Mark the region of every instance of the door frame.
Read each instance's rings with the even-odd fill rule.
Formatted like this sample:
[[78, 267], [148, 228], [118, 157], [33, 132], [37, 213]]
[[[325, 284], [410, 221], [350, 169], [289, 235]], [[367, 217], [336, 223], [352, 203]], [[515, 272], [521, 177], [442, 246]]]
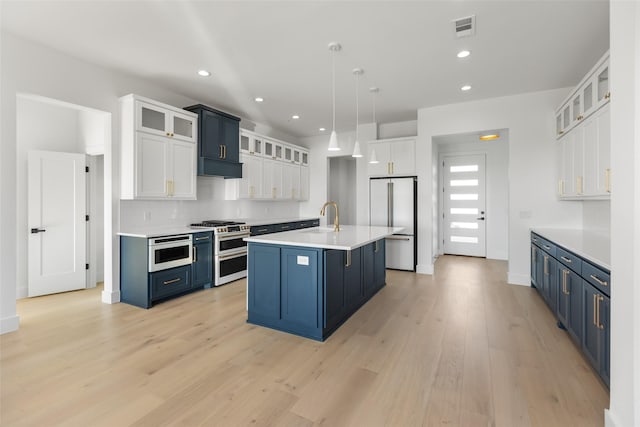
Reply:
[[[437, 199], [438, 209], [437, 207], [438, 223], [438, 256], [444, 255], [444, 246], [443, 242], [444, 238], [444, 200], [443, 196], [444, 178], [443, 162], [446, 157], [455, 157], [479, 155], [485, 155], [485, 210], [487, 210], [487, 203], [489, 199], [489, 188], [487, 184], [487, 168], [489, 151], [485, 150], [474, 150], [472, 151], [438, 152], [438, 186], [437, 191], [438, 195]], [[485, 220], [485, 237], [484, 241], [485, 249], [485, 259], [488, 259], [487, 254], [487, 250], [489, 237], [489, 233], [487, 232], [489, 219]]]

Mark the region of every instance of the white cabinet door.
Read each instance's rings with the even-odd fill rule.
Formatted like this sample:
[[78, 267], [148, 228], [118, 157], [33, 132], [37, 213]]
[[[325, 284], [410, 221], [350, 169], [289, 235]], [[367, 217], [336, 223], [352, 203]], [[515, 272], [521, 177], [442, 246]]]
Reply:
[[415, 175], [415, 140], [411, 139], [409, 140], [402, 140], [391, 143], [391, 156], [392, 162], [391, 169], [392, 175]]
[[263, 198], [268, 199], [277, 199], [277, 194], [276, 169], [281, 170], [281, 165], [277, 162], [273, 160], [268, 159], [264, 159], [262, 167], [262, 183], [261, 181], [262, 188], [261, 193]]
[[584, 126], [577, 126], [572, 130], [573, 136], [573, 183], [574, 195], [579, 196], [584, 195], [584, 137]]
[[303, 165], [300, 169], [300, 193], [299, 200], [309, 200], [310, 186], [310, 181], [309, 168]]
[[584, 195], [589, 196], [598, 195], [598, 128], [597, 130], [598, 125], [596, 116], [590, 116], [582, 125], [584, 132], [584, 142], [583, 146], [584, 152]]
[[170, 191], [169, 196], [174, 199], [196, 200], [196, 144], [188, 142], [172, 141], [170, 145], [171, 151], [169, 158], [171, 162], [171, 176], [169, 188]]
[[378, 163], [368, 163], [368, 172], [369, 176], [386, 176], [390, 174], [390, 164], [391, 160], [390, 145], [389, 143], [380, 142], [378, 143], [370, 143], [368, 150], [368, 160], [371, 160], [374, 150]]
[[168, 196], [168, 189], [170, 178], [170, 173], [168, 169], [169, 161], [169, 140], [165, 137], [160, 137], [140, 132], [136, 132], [136, 155], [135, 172], [135, 189], [134, 198], [144, 199], [148, 198], [152, 199], [165, 198]]
[[558, 191], [561, 198], [567, 197], [571, 197], [575, 195], [574, 182], [574, 174], [573, 167], [574, 133], [572, 132], [563, 137], [560, 142], [561, 146], [561, 169], [559, 187]]
[[253, 155], [241, 154], [240, 160], [243, 165], [242, 168], [242, 178], [240, 179], [238, 191], [238, 198], [247, 199], [262, 198], [262, 187], [260, 184], [262, 177], [262, 159]]
[[282, 183], [283, 181], [282, 199], [287, 200], [296, 200], [296, 192], [299, 192], [300, 168], [299, 166], [291, 163], [283, 163], [283, 176]]
[[301, 167], [298, 165], [292, 165], [292, 190], [291, 199], [296, 200], [300, 199], [300, 187], [301, 171]]
[[598, 161], [596, 192], [600, 195], [609, 195], [611, 192], [611, 165], [610, 161], [611, 153], [610, 114], [610, 105], [606, 105], [597, 113], [598, 149], [598, 153], [597, 157]]

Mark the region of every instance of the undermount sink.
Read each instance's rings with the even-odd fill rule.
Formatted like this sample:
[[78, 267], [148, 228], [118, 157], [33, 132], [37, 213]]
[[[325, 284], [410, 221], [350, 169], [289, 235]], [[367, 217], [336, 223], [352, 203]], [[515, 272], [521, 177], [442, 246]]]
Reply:
[[333, 227], [316, 227], [314, 228], [308, 229], [303, 232], [305, 233], [314, 234], [335, 232]]

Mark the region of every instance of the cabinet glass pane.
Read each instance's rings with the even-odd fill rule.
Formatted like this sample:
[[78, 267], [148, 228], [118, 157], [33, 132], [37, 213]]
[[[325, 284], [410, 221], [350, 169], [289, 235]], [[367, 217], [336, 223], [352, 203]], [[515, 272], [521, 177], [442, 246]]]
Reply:
[[576, 121], [581, 114], [580, 96], [576, 96], [573, 101], [573, 115], [572, 119]]
[[609, 85], [608, 70], [607, 66], [598, 76], [598, 101], [602, 100], [609, 92]]
[[249, 137], [245, 135], [241, 135], [240, 140], [240, 149], [244, 151], [249, 151]]
[[584, 108], [584, 112], [588, 111], [592, 108], [593, 104], [593, 87], [592, 83], [589, 83], [585, 88], [583, 91], [583, 96], [582, 96]]
[[262, 146], [263, 142], [261, 139], [257, 139], [257, 137], [254, 141], [254, 152], [257, 154], [261, 154], [262, 152]]
[[275, 157], [278, 159], [282, 159], [283, 153], [283, 147], [279, 145], [276, 145], [275, 148]]
[[556, 118], [556, 132], [557, 134], [561, 134], [562, 132], [562, 116], [560, 113]]
[[265, 156], [272, 157], [273, 155], [273, 143], [265, 141], [264, 150], [264, 152]]
[[567, 129], [570, 125], [571, 118], [570, 113], [570, 105], [567, 105], [564, 110], [563, 113], [563, 129]]
[[288, 147], [285, 147], [284, 152], [284, 159], [288, 161], [291, 161], [292, 159], [292, 149]]
[[162, 112], [142, 106], [141, 117], [141, 121], [142, 127], [159, 130], [160, 131], [165, 131], [165, 114]]
[[185, 118], [174, 116], [173, 121], [173, 130], [175, 134], [191, 138], [193, 137], [193, 130], [194, 126], [192, 121]]
[[308, 153], [302, 153], [302, 162], [304, 165], [308, 164]]
[[298, 152], [300, 151], [294, 150], [294, 161], [297, 163], [301, 162], [300, 161], [300, 154], [302, 153]]

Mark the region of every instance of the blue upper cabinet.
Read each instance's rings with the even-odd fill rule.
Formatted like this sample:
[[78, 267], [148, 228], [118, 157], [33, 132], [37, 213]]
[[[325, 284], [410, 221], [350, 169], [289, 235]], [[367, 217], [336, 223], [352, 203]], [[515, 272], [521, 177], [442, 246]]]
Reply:
[[242, 166], [239, 162], [239, 126], [240, 118], [225, 113], [204, 105], [198, 104], [184, 109], [198, 114], [198, 155], [198, 175], [207, 176], [222, 176], [230, 178], [242, 178]]

